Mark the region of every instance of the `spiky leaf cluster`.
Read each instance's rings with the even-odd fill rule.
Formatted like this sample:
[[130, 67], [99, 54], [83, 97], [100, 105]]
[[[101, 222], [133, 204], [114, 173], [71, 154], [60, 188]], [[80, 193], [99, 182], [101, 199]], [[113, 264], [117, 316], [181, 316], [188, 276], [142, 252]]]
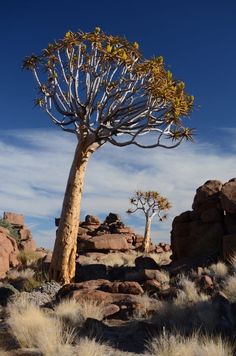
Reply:
[[[23, 68], [33, 71], [39, 90], [39, 95], [34, 102], [47, 112], [53, 122], [64, 130], [76, 134], [80, 140], [89, 135], [102, 144], [107, 141], [120, 146], [135, 144], [141, 147], [175, 147], [184, 139], [191, 139], [192, 131], [183, 125], [183, 118], [187, 117], [193, 105], [194, 97], [186, 94], [184, 83], [173, 78], [172, 73], [165, 69], [163, 57], [159, 57], [148, 60], [143, 58], [137, 42], [132, 43], [122, 37], [109, 35], [97, 27], [94, 31], [86, 33], [82, 31], [74, 32], [68, 31], [62, 39], [48, 45], [39, 56], [34, 54], [24, 60]], [[142, 140], [143, 134], [151, 133], [149, 140]]]

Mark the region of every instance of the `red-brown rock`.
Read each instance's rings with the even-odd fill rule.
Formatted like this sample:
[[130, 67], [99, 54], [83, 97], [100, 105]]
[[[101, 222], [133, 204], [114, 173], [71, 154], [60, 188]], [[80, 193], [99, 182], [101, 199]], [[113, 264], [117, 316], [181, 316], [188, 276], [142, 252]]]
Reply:
[[132, 281], [128, 282], [128, 281], [124, 282], [107, 282], [101, 285], [99, 289], [106, 292], [113, 293], [120, 293], [138, 295], [142, 295], [144, 292], [142, 288], [139, 283]]
[[0, 278], [4, 278], [6, 274], [10, 267], [15, 267], [20, 264], [17, 257], [19, 253], [16, 242], [13, 238], [9, 236], [8, 231], [8, 230], [1, 227], [0, 232]]
[[129, 247], [125, 237], [125, 235], [119, 234], [106, 234], [104, 235], [89, 237], [83, 238], [83, 244], [82, 248], [86, 250], [107, 250], [124, 251], [129, 250]]
[[26, 228], [21, 228], [23, 229], [19, 229], [19, 232], [20, 240], [32, 240], [32, 235], [30, 230]]
[[35, 252], [36, 250], [36, 242], [32, 239], [30, 240], [25, 240], [20, 242], [19, 246], [20, 250], [24, 251], [25, 252]]
[[223, 185], [220, 195], [221, 203], [223, 208], [227, 213], [234, 214], [236, 213], [236, 180], [232, 179], [232, 180]]
[[7, 220], [7, 221], [15, 227], [23, 228], [24, 226], [24, 216], [22, 214], [18, 214], [10, 212], [4, 212], [3, 219]]
[[210, 208], [208, 207], [216, 206], [217, 203], [219, 203], [219, 192], [221, 191], [222, 185], [223, 185], [221, 181], [215, 180], [209, 180], [204, 184], [197, 189], [194, 199], [192, 207], [194, 211], [201, 213], [203, 212], [201, 211], [207, 210]]

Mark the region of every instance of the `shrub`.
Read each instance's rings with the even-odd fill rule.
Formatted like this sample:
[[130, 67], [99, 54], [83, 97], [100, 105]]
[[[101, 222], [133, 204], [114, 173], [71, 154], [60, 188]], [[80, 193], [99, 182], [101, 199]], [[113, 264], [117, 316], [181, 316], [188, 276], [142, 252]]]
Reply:
[[18, 256], [19, 261], [20, 261], [23, 266], [27, 267], [31, 266], [31, 267], [37, 264], [38, 260], [41, 258], [41, 254], [37, 252], [31, 251], [27, 252], [23, 251], [21, 251]]
[[87, 318], [91, 318], [99, 320], [102, 320], [104, 315], [103, 312], [103, 304], [94, 301], [90, 301], [84, 300], [79, 302], [73, 299], [63, 301], [55, 307], [55, 314], [61, 319], [65, 321], [70, 323], [74, 326], [80, 327]]
[[233, 348], [230, 344], [223, 340], [219, 337], [214, 339], [215, 338], [206, 337], [196, 333], [188, 337], [185, 337], [180, 334], [176, 333], [172, 334], [164, 333], [158, 337], [153, 338], [148, 344], [147, 349], [153, 356], [197, 356], [195, 355], [207, 356], [211, 355], [218, 356], [233, 356]]
[[230, 301], [231, 302], [236, 302], [236, 274], [231, 275], [233, 276], [228, 276], [228, 277], [225, 281], [223, 288], [223, 292], [227, 297]]
[[10, 316], [9, 317], [8, 322], [14, 335], [22, 347], [31, 348], [37, 347], [45, 356], [54, 356], [58, 353], [67, 356], [72, 356], [72, 347], [69, 343], [73, 341], [73, 335], [72, 331], [64, 328], [63, 324], [60, 320], [47, 315], [38, 307], [27, 299], [25, 295], [21, 295], [10, 304], [8, 308]]
[[4, 228], [8, 229], [10, 236], [14, 238], [18, 243], [20, 239], [20, 237], [18, 231], [13, 228], [12, 224], [11, 224], [6, 220], [2, 218], [0, 218], [0, 226], [4, 227]]

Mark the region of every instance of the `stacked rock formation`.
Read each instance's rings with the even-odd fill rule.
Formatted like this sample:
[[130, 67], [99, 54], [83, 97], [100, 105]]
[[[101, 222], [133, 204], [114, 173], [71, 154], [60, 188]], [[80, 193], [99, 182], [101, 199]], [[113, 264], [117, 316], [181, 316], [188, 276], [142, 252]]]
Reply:
[[[114, 252], [124, 252], [132, 250], [138, 250], [142, 248], [143, 236], [137, 234], [129, 227], [124, 224], [118, 214], [110, 213], [105, 219], [102, 224], [96, 216], [88, 215], [86, 216], [85, 221], [81, 222], [79, 227], [77, 244], [78, 248], [78, 252], [80, 255], [86, 253], [97, 253], [95, 254]], [[160, 244], [151, 246], [151, 252], [160, 253], [170, 251], [170, 244], [161, 243]], [[58, 226], [60, 219], [55, 219], [56, 226]]]
[[192, 207], [193, 210], [184, 212], [175, 218], [173, 222], [171, 236], [171, 246], [173, 254], [172, 259], [177, 260], [185, 258], [194, 258], [206, 256], [206, 257], [213, 256], [228, 259], [234, 253], [236, 253], [236, 178], [234, 178], [224, 184], [217, 180], [210, 180], [198, 188], [195, 195]]
[[4, 220], [11, 224], [12, 228], [16, 231], [18, 236], [18, 240], [17, 242], [19, 250], [26, 252], [32, 252], [36, 250], [36, 244], [34, 240], [33, 239], [31, 231], [28, 229], [24, 222], [24, 217], [22, 214], [18, 214], [10, 212], [4, 212], [3, 219]]

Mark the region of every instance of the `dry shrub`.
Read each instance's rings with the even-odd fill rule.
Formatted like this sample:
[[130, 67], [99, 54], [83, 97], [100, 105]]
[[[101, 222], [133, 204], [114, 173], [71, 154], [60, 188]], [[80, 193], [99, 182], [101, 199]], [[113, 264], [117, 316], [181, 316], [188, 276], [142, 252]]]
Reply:
[[91, 318], [99, 320], [102, 320], [104, 315], [103, 312], [103, 304], [99, 303], [95, 301], [86, 301], [88, 300], [81, 301], [77, 301], [73, 299], [62, 301], [62, 302], [56, 306], [55, 310], [55, 314], [61, 319], [67, 322], [70, 322], [73, 326], [80, 327], [87, 318]]
[[6, 277], [12, 280], [20, 278], [26, 279], [30, 279], [34, 277], [35, 273], [35, 271], [34, 270], [30, 268], [25, 268], [27, 269], [21, 270], [13, 269], [8, 272]]
[[20, 296], [8, 306], [10, 315], [8, 321], [14, 336], [22, 347], [31, 348], [37, 348], [46, 356], [55, 356], [58, 352], [66, 356], [71, 356], [73, 349], [70, 344], [73, 340], [73, 334], [71, 330], [64, 328], [63, 324], [59, 319], [53, 318], [47, 315], [38, 307], [27, 299], [26, 296]]
[[172, 334], [167, 333], [163, 333], [161, 336], [153, 338], [148, 344], [147, 349], [153, 356], [207, 356], [211, 355], [218, 356], [233, 356], [233, 348], [230, 344], [223, 340], [219, 337], [214, 339], [209, 337], [202, 336], [196, 333], [189, 337], [185, 337], [180, 334], [176, 333]]
[[21, 262], [23, 266], [27, 267], [37, 265], [38, 260], [43, 256], [39, 253], [35, 251], [36, 252], [31, 251], [27, 252], [23, 251], [21, 251], [18, 256], [19, 261]]
[[226, 276], [228, 273], [228, 268], [225, 263], [224, 263], [220, 261], [220, 262], [211, 265], [206, 269], [205, 270], [211, 277], [222, 278], [226, 277]]
[[234, 272], [236, 272], [236, 253], [232, 254], [228, 260], [230, 264], [233, 271]]
[[230, 301], [231, 302], [236, 302], [236, 274], [232, 274], [234, 275], [228, 276], [228, 277], [225, 281], [223, 288], [223, 292], [227, 297]]
[[157, 264], [161, 266], [162, 265], [166, 265], [170, 263], [171, 263], [171, 261], [170, 256], [172, 255], [172, 251], [166, 251], [168, 252], [156, 253], [151, 253], [147, 255], [152, 258]]
[[198, 293], [195, 283], [192, 281], [187, 277], [183, 275], [179, 277], [178, 287], [182, 288], [178, 291], [176, 301], [175, 299], [175, 304], [180, 305], [185, 305], [190, 302], [197, 303], [195, 302], [207, 301], [210, 297], [202, 293]]
[[137, 303], [141, 304], [140, 305], [140, 308], [136, 309], [135, 310], [133, 315], [134, 319], [138, 320], [142, 320], [147, 318], [150, 317], [150, 314], [155, 311], [159, 308], [161, 302], [152, 298], [149, 297], [148, 294], [144, 293], [143, 295], [137, 295], [136, 297]]
[[80, 339], [78, 343], [77, 344], [77, 355], [80, 356], [113, 356], [114, 354], [110, 347], [107, 344], [99, 342], [94, 339], [91, 339], [87, 337]]

